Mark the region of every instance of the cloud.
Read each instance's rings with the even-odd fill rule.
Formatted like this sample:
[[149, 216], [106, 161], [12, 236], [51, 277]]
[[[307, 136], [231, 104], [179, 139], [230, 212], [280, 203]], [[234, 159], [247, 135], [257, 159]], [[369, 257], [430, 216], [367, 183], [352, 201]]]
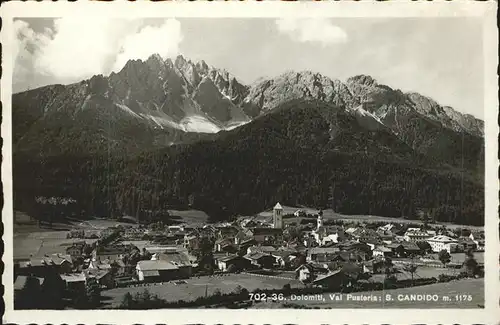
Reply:
[[16, 41], [15, 52], [16, 63], [14, 71], [14, 84], [21, 85], [35, 81], [29, 80], [30, 76], [35, 76], [39, 79], [50, 79], [60, 83], [67, 83], [79, 81], [97, 74], [108, 74], [112, 71], [122, 68], [126, 61], [130, 59], [146, 59], [150, 54], [157, 53], [165, 57], [176, 55], [178, 51], [182, 36], [180, 22], [174, 19], [167, 19], [156, 25], [146, 25], [144, 20], [111, 19], [95, 18], [90, 21], [85, 18], [72, 18], [55, 19], [52, 27], [37, 32], [30, 28], [29, 24], [21, 20], [15, 22]]
[[330, 20], [322, 18], [285, 18], [276, 20], [277, 29], [281, 32], [286, 34], [294, 40], [300, 42], [313, 42], [320, 43], [324, 46], [339, 43], [343, 43], [347, 41], [348, 37], [345, 31], [339, 27], [333, 24]]
[[146, 26], [137, 33], [128, 35], [125, 39], [122, 45], [121, 50], [116, 59], [113, 70], [116, 71], [122, 68], [129, 59], [140, 59], [145, 60], [152, 54], [157, 53], [164, 57], [171, 57], [177, 55], [179, 52], [179, 45], [183, 38], [181, 30], [181, 25], [179, 21], [174, 19], [168, 19], [163, 24], [158, 27]]

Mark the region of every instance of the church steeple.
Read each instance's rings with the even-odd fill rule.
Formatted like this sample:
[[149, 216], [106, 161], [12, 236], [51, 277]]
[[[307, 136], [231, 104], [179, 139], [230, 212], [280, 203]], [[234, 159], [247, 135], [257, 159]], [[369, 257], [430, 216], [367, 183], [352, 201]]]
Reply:
[[277, 203], [273, 209], [273, 227], [276, 228], [282, 229], [283, 227], [283, 219], [282, 221], [283, 215], [283, 207], [279, 204], [281, 203]]
[[323, 213], [321, 210], [318, 212], [317, 225], [317, 231], [319, 231], [323, 226]]
[[323, 217], [320, 215], [318, 215], [317, 222], [317, 230], [320, 230], [323, 226]]

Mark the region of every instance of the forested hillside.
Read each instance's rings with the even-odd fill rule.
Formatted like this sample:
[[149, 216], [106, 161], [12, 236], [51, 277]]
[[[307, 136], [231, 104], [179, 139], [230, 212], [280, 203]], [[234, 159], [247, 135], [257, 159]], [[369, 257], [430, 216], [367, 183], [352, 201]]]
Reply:
[[75, 152], [63, 155], [46, 156], [41, 159], [20, 152], [14, 156], [14, 187], [16, 205], [39, 215], [45, 215], [33, 198], [40, 196], [71, 197], [77, 201], [56, 210], [58, 215], [119, 216], [126, 214], [148, 219], [171, 206], [184, 207], [190, 206], [207, 211], [214, 220], [221, 220], [235, 214], [252, 214], [268, 208], [277, 201], [290, 205], [301, 204], [317, 207], [330, 207], [340, 213], [414, 217], [416, 209], [428, 209], [437, 220], [479, 225], [484, 223], [484, 188], [481, 180], [473, 173], [449, 167], [446, 161], [425, 156], [385, 129], [366, 129], [355, 116], [337, 107], [323, 102], [294, 100], [285, 102], [274, 110], [237, 129], [222, 132], [208, 139], [189, 144], [181, 144], [158, 150], [145, 151], [136, 156], [122, 155], [112, 151], [102, 151], [92, 155]]

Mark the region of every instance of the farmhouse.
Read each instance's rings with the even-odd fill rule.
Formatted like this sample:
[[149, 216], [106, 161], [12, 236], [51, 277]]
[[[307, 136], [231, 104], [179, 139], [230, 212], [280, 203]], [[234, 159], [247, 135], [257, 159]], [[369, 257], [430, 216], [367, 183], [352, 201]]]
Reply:
[[240, 271], [245, 269], [250, 265], [250, 261], [249, 260], [239, 256], [235, 255], [227, 255], [229, 256], [225, 256], [217, 258], [216, 261], [219, 270], [226, 272], [236, 271]]
[[344, 285], [348, 285], [351, 281], [349, 277], [340, 269], [335, 271], [334, 271], [322, 276], [320, 276], [313, 281], [313, 284], [318, 286], [330, 288], [338, 288]]
[[255, 252], [255, 253], [248, 254], [243, 257], [248, 260], [249, 260], [252, 265], [262, 268], [272, 268], [276, 262], [275, 258], [272, 255], [259, 252]]
[[195, 258], [183, 252], [168, 252], [157, 254], [153, 256], [152, 260], [166, 261], [174, 265], [179, 269], [179, 273], [182, 277], [186, 277], [186, 278], [191, 276], [193, 271], [193, 263], [195, 260]]
[[136, 267], [136, 271], [139, 281], [146, 282], [157, 282], [174, 280], [182, 277], [178, 267], [171, 263], [166, 261], [156, 260], [146, 260], [144, 261], [139, 261]]

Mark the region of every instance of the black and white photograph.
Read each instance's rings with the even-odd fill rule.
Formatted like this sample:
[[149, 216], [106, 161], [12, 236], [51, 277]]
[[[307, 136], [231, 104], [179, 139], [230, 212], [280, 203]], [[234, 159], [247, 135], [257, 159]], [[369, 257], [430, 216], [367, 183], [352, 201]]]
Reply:
[[498, 247], [493, 247], [496, 269], [485, 269], [488, 226], [498, 238], [498, 215], [486, 215], [487, 193], [499, 186], [486, 187], [486, 120], [499, 111], [485, 100], [487, 73], [485, 66], [485, 22], [483, 16], [375, 17], [278, 16], [274, 17], [98, 16], [90, 21], [86, 16], [23, 17], [20, 12], [11, 21], [12, 71], [9, 118], [11, 125], [11, 212], [12, 240], [11, 282], [13, 310], [111, 310], [204, 309], [468, 309], [485, 310], [485, 277], [493, 272], [498, 282]]

